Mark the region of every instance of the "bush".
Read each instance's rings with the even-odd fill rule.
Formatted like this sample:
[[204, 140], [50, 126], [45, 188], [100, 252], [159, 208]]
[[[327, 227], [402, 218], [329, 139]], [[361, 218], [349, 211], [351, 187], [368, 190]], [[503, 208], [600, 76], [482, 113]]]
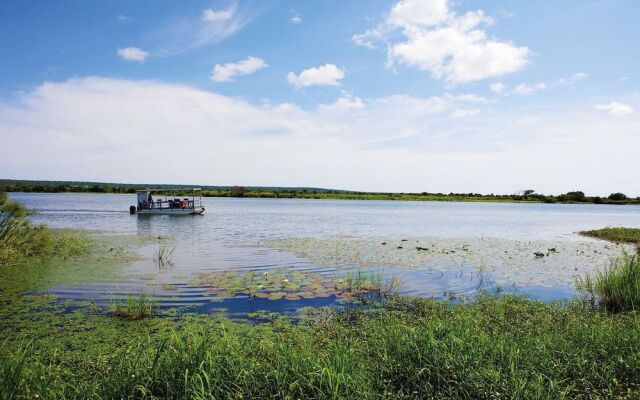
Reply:
[[234, 186], [230, 188], [230, 196], [233, 197], [244, 197], [244, 196], [246, 192], [245, 188], [241, 186]]
[[617, 192], [619, 193], [613, 193], [608, 196], [609, 201], [610, 200], [617, 201], [623, 201], [627, 199], [627, 197], [625, 194], [621, 193]]

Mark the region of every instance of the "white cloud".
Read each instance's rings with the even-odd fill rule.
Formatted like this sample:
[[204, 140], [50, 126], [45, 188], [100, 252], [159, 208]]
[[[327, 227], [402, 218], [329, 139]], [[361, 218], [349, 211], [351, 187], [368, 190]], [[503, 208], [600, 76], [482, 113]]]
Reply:
[[[451, 8], [448, 0], [400, 0], [391, 9], [386, 18], [385, 22], [361, 34], [354, 35], [352, 39], [356, 44], [369, 48], [375, 48], [375, 42], [387, 40], [387, 66], [392, 67], [398, 63], [430, 72], [434, 78], [441, 79], [453, 84], [469, 82], [502, 75], [519, 70], [527, 64], [530, 51], [525, 47], [519, 47], [508, 41], [503, 41], [488, 37], [484, 29], [485, 26], [493, 24], [493, 20], [484, 14], [483, 10], [471, 11], [463, 15], [456, 14]], [[401, 32], [402, 39], [397, 39], [397, 29]]]
[[[342, 92], [332, 104], [304, 109], [294, 104], [259, 105], [187, 86], [160, 82], [88, 77], [53, 83], [47, 82], [12, 99], [0, 99], [0, 170], [6, 178], [63, 179], [100, 181], [303, 186], [314, 186], [364, 190], [398, 191], [487, 192], [510, 193], [528, 182], [542, 193], [559, 193], [577, 189], [596, 194], [607, 194], [617, 190], [636, 197], [640, 165], [635, 154], [640, 146], [640, 115], [612, 119], [606, 114], [589, 111], [587, 107], [543, 105], [532, 111], [529, 107], [501, 109], [483, 105], [480, 114], [467, 108], [470, 103], [446, 96], [419, 97], [399, 95], [363, 99]], [[159, 168], [159, 160], [175, 160], [181, 168]], [[593, 159], [608, 159], [607, 163], [592, 163]]]
[[123, 23], [126, 22], [130, 22], [131, 20], [131, 18], [125, 15], [118, 15], [117, 18], [118, 21]]
[[479, 115], [480, 114], [480, 110], [476, 108], [477, 109], [456, 109], [452, 114], [453, 117], [457, 118], [461, 118]]
[[636, 111], [630, 105], [614, 101], [606, 104], [595, 104], [594, 109], [601, 111], [606, 111], [610, 115], [616, 117], [625, 116], [633, 114]]
[[348, 94], [344, 94], [335, 101], [334, 103], [326, 105], [320, 105], [320, 109], [326, 110], [339, 111], [339, 110], [348, 111], [359, 110], [365, 108], [365, 105], [362, 99], [358, 97], [354, 97]]
[[173, 17], [161, 26], [146, 35], [143, 39], [152, 49], [153, 55], [164, 56], [170, 56], [192, 51], [213, 44], [221, 42], [239, 31], [257, 15], [259, 8], [246, 6], [240, 7], [234, 2], [227, 8], [223, 10], [204, 9], [200, 14]]
[[234, 63], [216, 64], [212, 70], [211, 79], [217, 82], [222, 82], [233, 81], [236, 76], [249, 75], [259, 70], [268, 66], [261, 58], [250, 56], [245, 59]]
[[529, 95], [537, 91], [541, 91], [546, 89], [547, 87], [548, 86], [544, 83], [539, 83], [531, 85], [525, 84], [523, 83], [517, 86], [516, 86], [513, 92], [520, 95]]
[[139, 62], [144, 62], [148, 58], [150, 54], [148, 52], [136, 47], [127, 47], [125, 48], [118, 48], [117, 53], [120, 57], [128, 61]]
[[301, 24], [303, 21], [302, 16], [298, 13], [294, 11], [293, 10], [293, 15], [291, 16], [290, 21], [294, 24]]
[[495, 82], [490, 85], [490, 91], [496, 93], [503, 93], [507, 87], [506, 85], [500, 82]]
[[557, 84], [560, 85], [573, 85], [582, 80], [587, 78], [589, 76], [587, 73], [581, 72], [577, 72], [570, 77], [568, 78], [564, 78], [558, 79]]
[[489, 100], [485, 97], [474, 94], [467, 93], [463, 93], [463, 94], [454, 95], [448, 94], [446, 96], [453, 99], [459, 100], [463, 102], [480, 103], [485, 104], [489, 102]]
[[337, 86], [341, 85], [340, 81], [344, 78], [345, 74], [343, 70], [333, 64], [324, 64], [324, 65], [303, 70], [297, 75], [290, 71], [287, 76], [288, 82], [292, 85], [298, 88], [316, 85], [323, 86]]
[[222, 22], [227, 21], [233, 17], [234, 9], [222, 10], [215, 11], [211, 9], [205, 9], [202, 13], [202, 19], [207, 22]]

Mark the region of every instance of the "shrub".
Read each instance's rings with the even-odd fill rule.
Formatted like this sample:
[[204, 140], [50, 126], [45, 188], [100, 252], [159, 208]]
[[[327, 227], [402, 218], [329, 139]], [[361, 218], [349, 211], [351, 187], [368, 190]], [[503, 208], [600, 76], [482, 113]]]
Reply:
[[230, 196], [233, 197], [244, 197], [246, 191], [244, 187], [240, 186], [234, 186], [230, 188]]
[[613, 193], [608, 196], [609, 201], [610, 200], [617, 201], [622, 201], [627, 199], [627, 197], [625, 194], [621, 193], [617, 192], [619, 193]]

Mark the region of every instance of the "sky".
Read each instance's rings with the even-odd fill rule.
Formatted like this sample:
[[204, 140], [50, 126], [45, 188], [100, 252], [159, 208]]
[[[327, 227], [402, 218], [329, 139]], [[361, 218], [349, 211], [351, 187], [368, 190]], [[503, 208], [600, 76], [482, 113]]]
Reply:
[[173, 184], [319, 187], [368, 191], [516, 193], [529, 188], [548, 195], [581, 189], [590, 196], [618, 192], [640, 197], [640, 23], [639, 0], [500, 1], [496, 0], [212, 1], [47, 1], [11, 0], [0, 3], [0, 178]]

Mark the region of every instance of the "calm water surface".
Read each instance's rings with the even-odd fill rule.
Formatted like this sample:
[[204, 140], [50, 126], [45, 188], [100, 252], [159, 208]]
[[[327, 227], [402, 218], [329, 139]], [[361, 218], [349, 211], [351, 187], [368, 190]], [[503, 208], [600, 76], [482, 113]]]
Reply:
[[[207, 295], [206, 287], [196, 288], [187, 285], [194, 273], [227, 270], [245, 270], [258, 271], [284, 267], [324, 274], [333, 274], [335, 269], [316, 265], [303, 257], [261, 246], [265, 240], [298, 237], [329, 238], [339, 237], [369, 239], [411, 237], [466, 238], [492, 238], [529, 241], [536, 240], [584, 241], [574, 232], [608, 226], [640, 227], [640, 206], [532, 204], [331, 200], [203, 198], [206, 213], [201, 216], [130, 216], [127, 209], [135, 200], [135, 195], [53, 194], [12, 193], [11, 197], [38, 211], [33, 220], [53, 227], [86, 229], [123, 233], [171, 237], [175, 246], [174, 267], [169, 271], [159, 271], [151, 259], [133, 263], [128, 269], [131, 278], [119, 283], [55, 288], [51, 291], [65, 298], [104, 301], [115, 294], [134, 293], [142, 287], [146, 290], [152, 287], [165, 306], [194, 305], [207, 312], [222, 310], [235, 316], [257, 309], [293, 312], [302, 306], [332, 304], [336, 298], [297, 300], [275, 300], [236, 298], [219, 302]], [[443, 297], [446, 293], [473, 294], [481, 284], [490, 281], [491, 276], [481, 276], [471, 267], [453, 268], [445, 273], [417, 269], [399, 268], [393, 274], [401, 275], [405, 284], [400, 291], [423, 296]], [[528, 293], [543, 299], [563, 298], [572, 294], [570, 288], [540, 289], [531, 287]], [[140, 251], [150, 258], [157, 246], [148, 246]], [[165, 291], [161, 285], [173, 284], [177, 290]]]

